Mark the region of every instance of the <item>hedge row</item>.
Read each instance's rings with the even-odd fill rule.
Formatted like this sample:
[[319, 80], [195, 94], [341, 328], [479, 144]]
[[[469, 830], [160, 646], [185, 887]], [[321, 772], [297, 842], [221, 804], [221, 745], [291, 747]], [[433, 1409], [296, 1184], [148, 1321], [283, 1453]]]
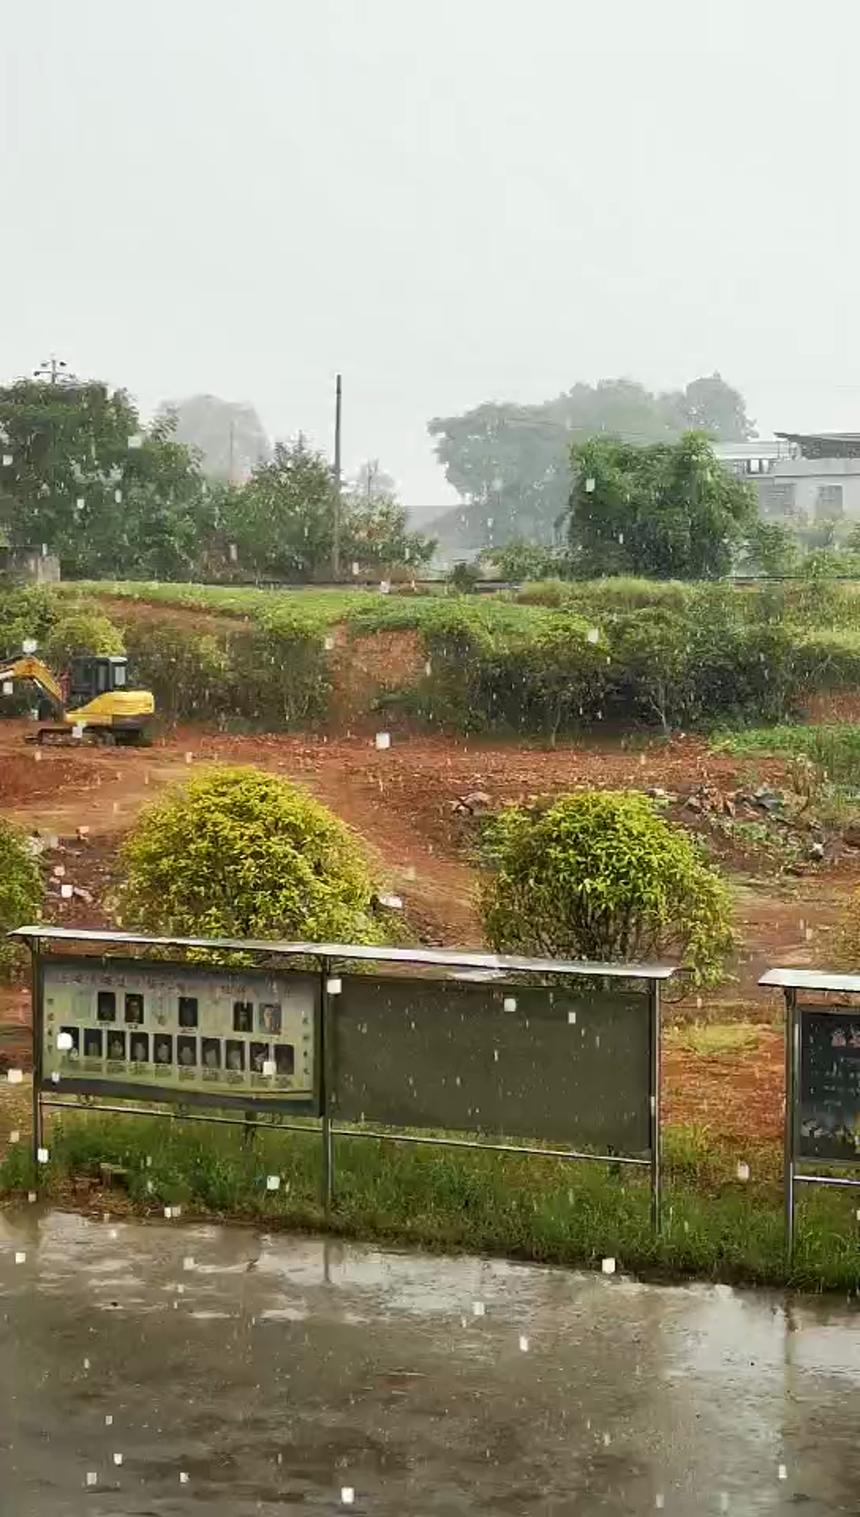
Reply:
[[[635, 580], [580, 585], [558, 606], [473, 597], [409, 597], [355, 594], [344, 611], [342, 596], [334, 596], [337, 617], [323, 595], [242, 591], [244, 612], [212, 619], [207, 631], [165, 614], [165, 620], [122, 613], [121, 601], [102, 602], [121, 623], [137, 680], [153, 688], [160, 711], [170, 718], [198, 718], [274, 730], [309, 726], [326, 720], [333, 686], [327, 633], [334, 619], [344, 621], [350, 637], [400, 629], [416, 632], [425, 651], [412, 681], [378, 699], [427, 725], [458, 731], [513, 731], [547, 737], [608, 721], [668, 728], [702, 726], [722, 722], [777, 722], [791, 718], [811, 692], [860, 688], [860, 599], [843, 600], [835, 624], [817, 625], [777, 592], [737, 592], [725, 587], [653, 585]], [[0, 643], [9, 646], [27, 635], [47, 639], [59, 615], [69, 612], [68, 592], [23, 591], [0, 596]]]

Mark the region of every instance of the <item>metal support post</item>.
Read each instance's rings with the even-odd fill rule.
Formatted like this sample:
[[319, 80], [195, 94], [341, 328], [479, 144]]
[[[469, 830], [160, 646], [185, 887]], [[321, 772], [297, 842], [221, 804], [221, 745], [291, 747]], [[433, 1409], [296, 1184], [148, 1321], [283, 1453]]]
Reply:
[[41, 1095], [43, 1071], [42, 1051], [44, 1028], [43, 986], [41, 945], [35, 937], [30, 943], [31, 955], [31, 1013], [33, 1045], [32, 1068], [32, 1127], [33, 1161], [36, 1178], [40, 1173], [39, 1152], [43, 1147], [43, 1117]]
[[795, 989], [787, 988], [785, 992], [785, 1101], [784, 1124], [784, 1184], [785, 1246], [787, 1262], [790, 1267], [793, 1258], [795, 1221], [795, 1162], [794, 1131], [797, 1088], [797, 1042], [798, 1026]]
[[661, 1027], [659, 981], [654, 980], [649, 983], [650, 1043], [650, 1137], [651, 1161], [651, 1222], [653, 1233], [659, 1234], [661, 1227]]
[[326, 958], [320, 958], [321, 985], [320, 990], [320, 1030], [319, 1073], [322, 1150], [322, 1200], [326, 1218], [330, 1216], [334, 1201], [334, 1142], [330, 1110], [331, 997], [328, 989], [331, 961]]

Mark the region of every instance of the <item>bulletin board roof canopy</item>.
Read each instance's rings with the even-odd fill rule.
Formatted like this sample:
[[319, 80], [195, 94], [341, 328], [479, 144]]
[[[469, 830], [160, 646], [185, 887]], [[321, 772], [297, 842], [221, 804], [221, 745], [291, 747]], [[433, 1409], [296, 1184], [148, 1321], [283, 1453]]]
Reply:
[[817, 970], [806, 970], [790, 968], [771, 968], [759, 981], [760, 985], [789, 990], [827, 991], [860, 994], [860, 974], [846, 974]]
[[[572, 961], [479, 953], [466, 950], [408, 949], [375, 947], [334, 943], [285, 942], [223, 938], [201, 938], [158, 936], [126, 932], [65, 928], [38, 924], [19, 927], [7, 935], [35, 944], [80, 942], [86, 944], [122, 947], [132, 946], [219, 950], [227, 952], [251, 952], [284, 957], [314, 956], [320, 958], [380, 963], [433, 966], [452, 969], [573, 976], [666, 981], [674, 975], [676, 967], [669, 965]], [[860, 991], [860, 977], [855, 983]]]

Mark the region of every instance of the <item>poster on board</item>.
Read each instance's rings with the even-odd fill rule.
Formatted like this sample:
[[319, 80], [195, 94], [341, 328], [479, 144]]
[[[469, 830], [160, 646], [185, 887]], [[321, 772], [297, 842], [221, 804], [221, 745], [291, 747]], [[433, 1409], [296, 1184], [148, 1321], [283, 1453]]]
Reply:
[[800, 1030], [799, 1110], [797, 1116], [797, 1157], [860, 1163], [860, 1007], [850, 1010], [833, 1010], [798, 1006]]
[[316, 1110], [317, 979], [311, 975], [185, 965], [139, 960], [98, 960], [83, 958], [45, 959], [42, 971], [42, 1083], [84, 1092], [122, 1091], [155, 1100], [213, 1104], [253, 1103]]

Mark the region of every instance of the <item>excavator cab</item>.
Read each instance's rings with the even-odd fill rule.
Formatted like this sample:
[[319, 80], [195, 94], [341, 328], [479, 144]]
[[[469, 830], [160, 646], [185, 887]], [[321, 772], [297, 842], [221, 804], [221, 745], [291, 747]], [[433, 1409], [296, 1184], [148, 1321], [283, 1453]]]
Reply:
[[85, 655], [73, 658], [69, 669], [68, 700], [74, 706], [87, 703], [97, 696], [117, 691], [125, 691], [128, 687], [128, 661], [124, 655], [103, 655], [97, 656]]

